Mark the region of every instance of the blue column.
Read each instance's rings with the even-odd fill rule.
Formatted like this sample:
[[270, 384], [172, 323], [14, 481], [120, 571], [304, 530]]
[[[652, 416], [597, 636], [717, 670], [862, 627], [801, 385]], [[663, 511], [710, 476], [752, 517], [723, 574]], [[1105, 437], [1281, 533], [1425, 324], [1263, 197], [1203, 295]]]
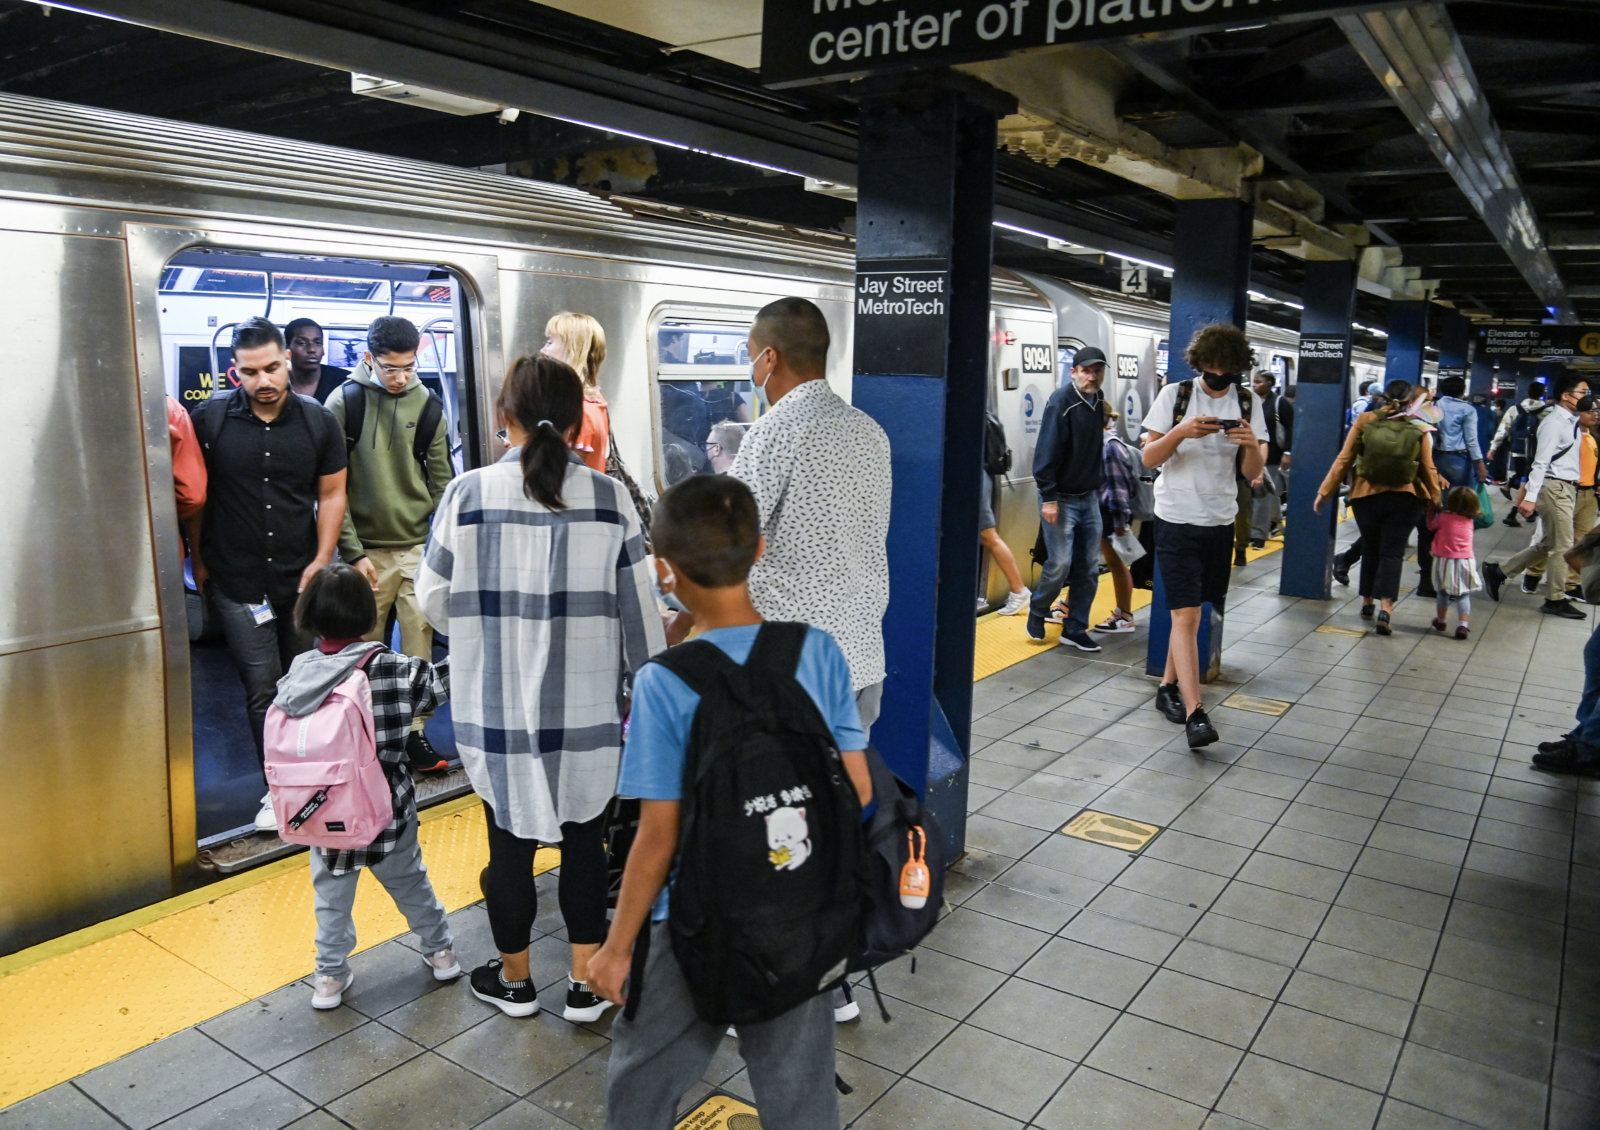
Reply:
[[1424, 301], [1407, 301], [1391, 301], [1388, 331], [1385, 382], [1402, 379], [1416, 385], [1421, 379], [1424, 348], [1426, 344], [1428, 303]]
[[[1182, 200], [1177, 203], [1174, 236], [1174, 267], [1170, 318], [1168, 383], [1197, 377], [1183, 357], [1188, 342], [1201, 327], [1217, 322], [1246, 326], [1253, 208], [1248, 203], [1231, 199]], [[1154, 573], [1146, 673], [1160, 677], [1164, 670], [1170, 631], [1163, 580], [1158, 566]], [[1210, 681], [1219, 675], [1223, 619], [1209, 603], [1202, 607], [1199, 643], [1203, 681]]]
[[1475, 344], [1469, 370], [1469, 391], [1471, 395], [1490, 394], [1493, 386], [1495, 371], [1494, 361], [1481, 353], [1481, 344]]
[[1318, 490], [1341, 447], [1344, 434], [1343, 421], [1350, 397], [1349, 362], [1357, 273], [1356, 263], [1309, 261], [1305, 266], [1301, 336], [1342, 340], [1342, 361], [1301, 361], [1298, 372], [1294, 436], [1280, 590], [1284, 595], [1323, 600], [1330, 596], [1332, 558], [1335, 552], [1337, 505], [1328, 506], [1320, 516], [1311, 509]]
[[1465, 377], [1467, 373], [1468, 358], [1469, 324], [1467, 318], [1454, 308], [1442, 307], [1438, 312], [1440, 343], [1438, 366], [1440, 379], [1453, 375]]
[[[909, 97], [882, 96], [862, 104], [858, 169], [855, 403], [883, 426], [891, 441], [893, 488], [889, 541], [890, 603], [884, 622], [887, 668], [882, 715], [872, 731], [875, 744], [898, 774], [922, 792], [941, 822], [953, 853], [964, 848], [978, 567], [977, 532], [983, 419], [987, 377], [996, 115], [951, 91], [937, 89]], [[943, 280], [943, 290], [922, 292], [920, 321], [873, 314], [861, 300], [867, 280], [901, 277]], [[944, 300], [937, 316], [925, 313], [933, 296]]]

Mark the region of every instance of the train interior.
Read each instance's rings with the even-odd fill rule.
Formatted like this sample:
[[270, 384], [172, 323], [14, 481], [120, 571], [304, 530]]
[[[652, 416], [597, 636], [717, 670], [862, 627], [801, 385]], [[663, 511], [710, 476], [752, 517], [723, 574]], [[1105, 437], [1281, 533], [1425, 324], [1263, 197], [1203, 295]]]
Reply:
[[[441, 400], [457, 473], [476, 463], [477, 441], [469, 382], [471, 346], [461, 328], [468, 325], [461, 282], [444, 269], [430, 265], [195, 248], [171, 259], [161, 274], [159, 314], [167, 393], [190, 411], [212, 396], [226, 396], [239, 384], [232, 374], [230, 343], [233, 327], [250, 316], [264, 316], [282, 328], [297, 318], [311, 318], [324, 329], [324, 365], [353, 370], [365, 353], [366, 329], [374, 318], [390, 313], [410, 319], [422, 333], [417, 362], [421, 381]], [[198, 847], [223, 871], [232, 863], [262, 859], [259, 844], [236, 860], [225, 846], [253, 832], [253, 818], [265, 789], [247, 721], [242, 687], [232, 658], [195, 588], [192, 567], [184, 562], [188, 620]], [[429, 720], [429, 740], [455, 765], [453, 732], [448, 704]], [[453, 781], [437, 782], [426, 792], [450, 795], [465, 788], [453, 767]], [[398, 628], [390, 619], [391, 646], [398, 647]], [[448, 642], [440, 637], [434, 647], [441, 656]]]

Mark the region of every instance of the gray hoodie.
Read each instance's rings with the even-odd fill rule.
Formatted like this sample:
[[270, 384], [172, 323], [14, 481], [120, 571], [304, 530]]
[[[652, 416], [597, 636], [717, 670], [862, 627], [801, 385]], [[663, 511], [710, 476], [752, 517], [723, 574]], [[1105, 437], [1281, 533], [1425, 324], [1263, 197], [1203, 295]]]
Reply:
[[383, 647], [381, 643], [363, 643], [347, 647], [336, 653], [328, 654], [314, 648], [295, 657], [288, 672], [279, 680], [274, 704], [291, 717], [299, 718], [311, 714], [321, 706], [333, 689], [347, 678], [364, 656]]

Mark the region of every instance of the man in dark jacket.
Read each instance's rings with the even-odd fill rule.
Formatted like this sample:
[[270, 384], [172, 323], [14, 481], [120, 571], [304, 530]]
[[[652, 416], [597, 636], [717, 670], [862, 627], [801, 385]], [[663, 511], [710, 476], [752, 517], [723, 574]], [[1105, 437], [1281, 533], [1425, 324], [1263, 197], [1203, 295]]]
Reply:
[[1040, 581], [1033, 593], [1026, 631], [1033, 642], [1045, 642], [1045, 622], [1064, 582], [1069, 585], [1068, 606], [1059, 643], [1091, 653], [1102, 650], [1088, 632], [1088, 620], [1097, 585], [1095, 568], [1101, 536], [1099, 493], [1104, 477], [1103, 454], [1103, 400], [1100, 389], [1106, 372], [1106, 357], [1098, 347], [1085, 347], [1076, 354], [1069, 381], [1051, 395], [1043, 413], [1034, 458], [1034, 474], [1040, 501], [1042, 531], [1048, 555]]

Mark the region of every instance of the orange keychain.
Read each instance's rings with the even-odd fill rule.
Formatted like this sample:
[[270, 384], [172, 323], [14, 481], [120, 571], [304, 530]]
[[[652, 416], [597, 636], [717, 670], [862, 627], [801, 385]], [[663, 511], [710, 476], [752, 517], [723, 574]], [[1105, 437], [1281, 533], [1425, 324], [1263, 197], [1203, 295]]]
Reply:
[[925, 906], [931, 890], [930, 874], [925, 861], [926, 834], [920, 825], [908, 831], [908, 860], [901, 870], [899, 892], [902, 905], [911, 909], [919, 909]]

